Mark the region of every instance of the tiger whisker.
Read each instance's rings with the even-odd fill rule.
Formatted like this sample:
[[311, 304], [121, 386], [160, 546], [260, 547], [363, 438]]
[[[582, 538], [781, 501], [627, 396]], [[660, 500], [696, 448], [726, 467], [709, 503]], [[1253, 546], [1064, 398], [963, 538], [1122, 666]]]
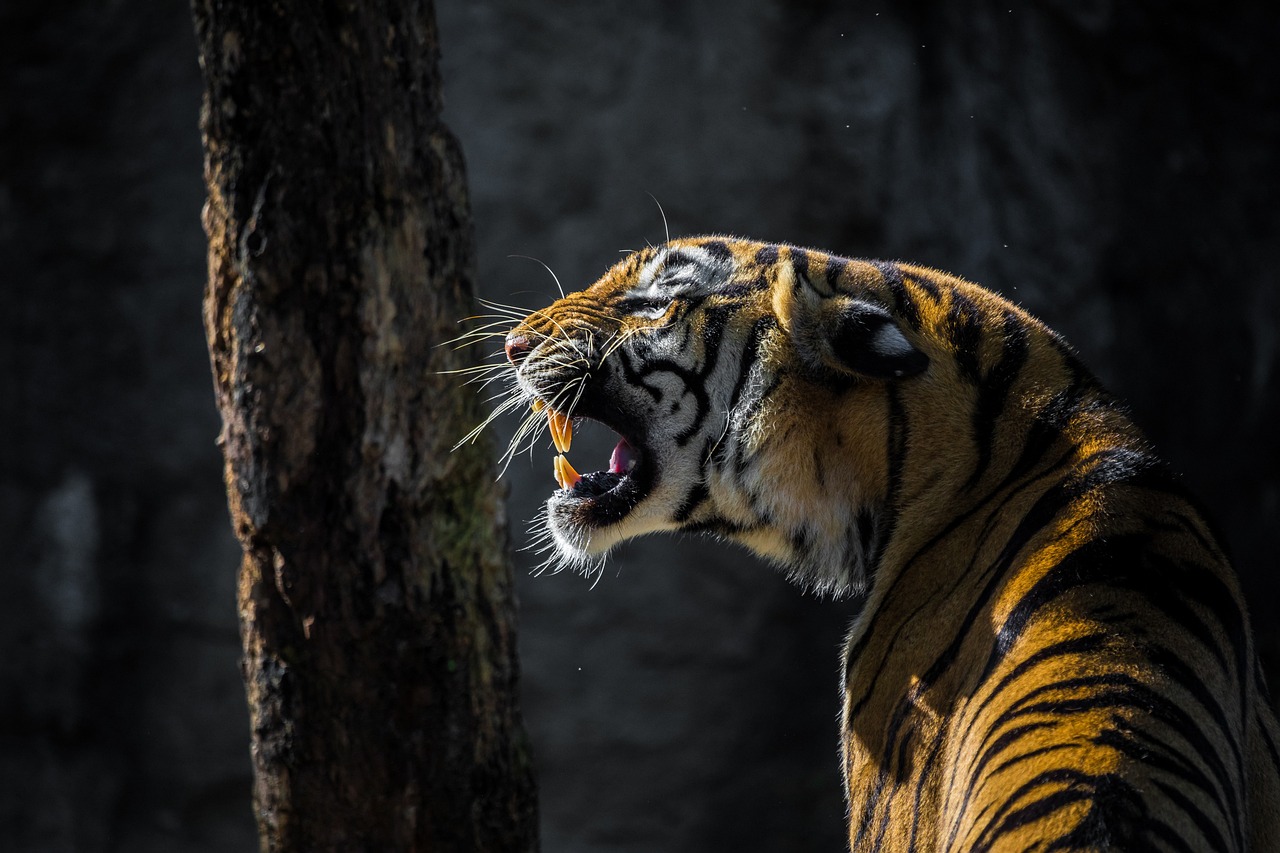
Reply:
[[558, 277], [550, 267], [544, 262], [537, 258], [525, 255], [517, 254], [508, 255], [509, 258], [519, 258], [533, 261], [541, 265], [552, 277], [562, 300], [565, 296], [565, 292]]
[[646, 193], [653, 201], [660, 211], [664, 227], [664, 231], [665, 243], [670, 243], [671, 239], [668, 221], [663, 208], [661, 204], [656, 197], [651, 193]]

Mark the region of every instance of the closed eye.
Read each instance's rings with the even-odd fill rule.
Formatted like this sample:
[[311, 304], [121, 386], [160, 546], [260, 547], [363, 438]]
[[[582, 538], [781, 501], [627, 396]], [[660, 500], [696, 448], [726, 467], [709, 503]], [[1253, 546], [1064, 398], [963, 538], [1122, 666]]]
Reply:
[[667, 311], [673, 300], [670, 296], [636, 296], [622, 299], [618, 304], [619, 309], [628, 314], [648, 319], [656, 319], [662, 317]]

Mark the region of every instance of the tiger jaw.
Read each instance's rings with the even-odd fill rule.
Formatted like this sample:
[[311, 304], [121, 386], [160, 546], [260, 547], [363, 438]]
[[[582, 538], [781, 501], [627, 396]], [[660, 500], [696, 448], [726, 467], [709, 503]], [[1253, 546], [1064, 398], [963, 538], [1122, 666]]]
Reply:
[[[535, 401], [533, 408], [535, 412], [546, 410], [549, 428], [553, 444], [558, 452], [553, 464], [553, 472], [555, 479], [561, 490], [572, 492], [578, 484], [584, 481], [584, 477], [576, 471], [568, 461], [567, 454], [571, 447], [573, 432], [573, 423], [570, 417], [546, 406], [541, 399]], [[598, 475], [607, 474], [624, 477], [632, 472], [639, 460], [639, 453], [624, 436], [616, 445], [611, 455], [608, 472], [596, 472], [591, 476], [599, 479]]]
[[607, 469], [579, 474], [568, 461], [573, 435], [573, 418], [548, 406], [539, 398], [532, 403], [535, 412], [546, 412], [552, 442], [557, 452], [552, 466], [558, 488], [547, 501], [547, 518], [550, 530], [562, 555], [573, 562], [597, 556], [621, 540], [645, 532], [630, 522], [633, 511], [649, 493], [654, 481], [655, 467], [649, 463], [650, 455], [641, 450], [639, 438], [622, 435], [612, 452]]

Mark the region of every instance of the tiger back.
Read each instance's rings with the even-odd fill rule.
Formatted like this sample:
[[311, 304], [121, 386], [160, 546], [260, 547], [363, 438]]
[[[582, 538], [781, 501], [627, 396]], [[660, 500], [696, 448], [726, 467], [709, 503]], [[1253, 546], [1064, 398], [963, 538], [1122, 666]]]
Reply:
[[[549, 428], [558, 453], [542, 531], [559, 562], [590, 572], [609, 548], [631, 537], [662, 530], [709, 532], [744, 544], [814, 591], [856, 596], [861, 606], [845, 644], [841, 741], [851, 850], [944, 851], [1101, 850], [1280, 850], [1280, 764], [1277, 723], [1265, 690], [1238, 581], [1214, 531], [1120, 406], [1086, 370], [1061, 338], [1023, 310], [973, 283], [913, 265], [851, 260], [791, 246], [701, 236], [628, 255], [593, 285], [526, 316], [504, 339], [514, 381], [508, 405], [530, 407], [511, 450]], [[606, 467], [580, 475], [568, 461], [574, 421], [599, 420], [621, 436]]]

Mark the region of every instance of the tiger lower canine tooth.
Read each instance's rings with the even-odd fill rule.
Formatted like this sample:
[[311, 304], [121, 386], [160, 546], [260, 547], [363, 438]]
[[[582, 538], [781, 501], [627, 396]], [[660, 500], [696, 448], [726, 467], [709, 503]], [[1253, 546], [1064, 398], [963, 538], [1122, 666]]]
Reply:
[[567, 453], [571, 445], [573, 429], [570, 418], [548, 407], [546, 408], [552, 440], [557, 450], [562, 454]]
[[562, 489], [569, 490], [573, 488], [582, 477], [571, 465], [563, 454], [555, 456], [554, 467], [555, 478], [557, 482]]

